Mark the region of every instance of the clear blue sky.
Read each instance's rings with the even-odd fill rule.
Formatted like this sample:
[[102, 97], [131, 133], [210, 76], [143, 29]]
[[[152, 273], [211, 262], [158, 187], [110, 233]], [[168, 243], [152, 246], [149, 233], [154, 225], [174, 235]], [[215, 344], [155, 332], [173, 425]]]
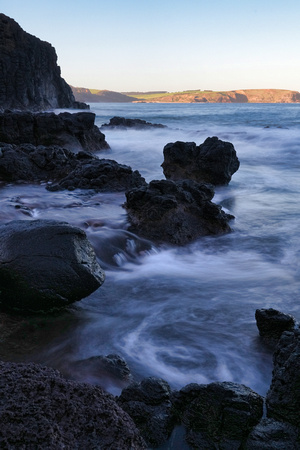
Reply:
[[63, 77], [70, 85], [118, 91], [129, 91], [205, 89], [222, 90], [260, 88], [276, 88], [300, 90], [300, 0], [111, 0], [0, 0], [0, 11], [16, 20], [24, 30], [52, 44], [56, 50]]

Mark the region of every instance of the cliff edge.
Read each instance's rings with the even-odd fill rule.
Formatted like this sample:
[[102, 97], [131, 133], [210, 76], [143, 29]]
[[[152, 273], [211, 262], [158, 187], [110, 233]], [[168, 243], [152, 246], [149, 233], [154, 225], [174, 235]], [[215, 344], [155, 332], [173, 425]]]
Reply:
[[55, 49], [48, 42], [42, 41], [36, 37], [27, 33], [12, 19], [4, 14], [0, 13], [0, 110], [8, 109], [27, 110], [44, 110], [58, 108], [63, 108], [88, 109], [88, 105], [76, 101], [70, 87], [61, 76], [60, 68], [57, 64], [57, 57]]

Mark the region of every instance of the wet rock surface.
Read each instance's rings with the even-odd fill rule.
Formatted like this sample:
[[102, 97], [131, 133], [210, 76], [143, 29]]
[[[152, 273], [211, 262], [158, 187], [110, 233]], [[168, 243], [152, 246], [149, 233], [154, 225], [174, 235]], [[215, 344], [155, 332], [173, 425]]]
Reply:
[[277, 343], [279, 339], [284, 331], [292, 331], [295, 327], [296, 322], [294, 317], [288, 314], [286, 314], [272, 308], [267, 309], [257, 309], [255, 313], [256, 322], [258, 327], [260, 336], [268, 342], [273, 343]]
[[132, 420], [117, 404], [112, 395], [106, 393], [99, 387], [66, 380], [55, 370], [33, 364], [17, 364], [0, 362], [0, 419], [1, 423], [0, 436], [0, 448], [18, 449], [27, 448], [60, 449], [64, 448], [73, 449], [85, 449], [97, 448], [101, 449], [140, 450], [147, 448]]
[[0, 300], [0, 305], [3, 310], [44, 311], [60, 308], [88, 296], [99, 287], [104, 281], [105, 276], [103, 271], [96, 260], [96, 256], [92, 247], [83, 231], [66, 223], [48, 220], [37, 220], [29, 221], [16, 220], [0, 226], [0, 283], [1, 287]]
[[35, 146], [43, 145], [44, 146], [60, 146], [73, 151], [85, 150], [86, 151], [95, 151], [109, 148], [104, 135], [95, 124], [95, 114], [90, 112], [80, 112], [72, 114], [68, 112], [57, 114], [50, 112], [33, 113], [29, 111], [20, 112], [14, 111], [6, 111], [0, 114], [0, 142], [11, 144], [31, 144]]
[[167, 382], [159, 378], [150, 377], [142, 380], [140, 383], [133, 383], [123, 390], [118, 400], [118, 404], [129, 414], [140, 431], [147, 444], [151, 447], [156, 447], [166, 442], [172, 430], [171, 400], [171, 389]]
[[204, 385], [192, 384], [186, 386], [178, 392], [173, 403], [173, 407], [176, 412], [178, 420], [181, 420], [187, 431], [186, 440], [191, 447], [197, 449], [203, 448], [212, 449], [239, 449], [254, 426], [258, 423], [262, 416], [263, 412], [263, 398], [246, 386], [230, 382], [219, 383]]
[[221, 207], [211, 202], [214, 193], [211, 187], [205, 184], [200, 184], [191, 180], [187, 180], [174, 182], [170, 180], [153, 180], [148, 185], [126, 192], [126, 200], [125, 207], [127, 211], [129, 220], [131, 224], [129, 230], [136, 233], [141, 236], [158, 242], [166, 242], [177, 245], [183, 245], [201, 236], [223, 234], [231, 231], [230, 227], [228, 222], [234, 217], [222, 211]]
[[123, 191], [147, 184], [138, 171], [134, 171], [128, 166], [120, 164], [113, 160], [105, 159], [92, 159], [87, 156], [82, 155], [80, 163], [76, 165], [73, 171], [71, 172], [57, 183], [51, 184], [46, 188], [50, 191], [54, 191], [67, 189], [72, 190], [77, 188], [84, 189], [93, 189], [97, 191]]
[[174, 143], [170, 143], [165, 146], [163, 151], [164, 155], [164, 161], [162, 164], [163, 171], [166, 178], [172, 180], [178, 180], [189, 179], [201, 183], [210, 183], [215, 186], [220, 185], [227, 185], [230, 181], [232, 176], [238, 169], [240, 164], [235, 151], [233, 144], [221, 140], [216, 137], [208, 137], [202, 144], [198, 146], [193, 142], [184, 142], [178, 141]]
[[103, 124], [100, 129], [115, 129], [113, 128], [121, 129], [125, 130], [123, 129], [131, 128], [140, 130], [152, 128], [166, 128], [166, 126], [161, 124], [154, 124], [141, 119], [133, 119], [114, 116], [116, 117], [111, 118], [108, 124]]
[[277, 421], [272, 419], [264, 418], [258, 425], [253, 428], [246, 442], [245, 449], [250, 450], [296, 450], [300, 448], [300, 441], [298, 445], [297, 443], [298, 429], [295, 427], [287, 423]]
[[299, 412], [300, 408], [300, 329], [298, 327], [293, 331], [285, 331], [281, 336], [274, 353], [273, 360], [274, 365], [271, 385], [267, 395], [267, 416], [280, 421], [287, 422], [297, 427], [300, 427], [300, 416]]

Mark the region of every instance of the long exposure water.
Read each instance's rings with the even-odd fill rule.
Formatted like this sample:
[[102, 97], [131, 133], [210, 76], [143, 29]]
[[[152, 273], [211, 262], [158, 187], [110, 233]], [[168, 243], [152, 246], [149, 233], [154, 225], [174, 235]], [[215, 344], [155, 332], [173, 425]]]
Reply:
[[[128, 232], [126, 212], [122, 206], [125, 200], [124, 193], [98, 193], [83, 190], [48, 192], [43, 185], [16, 184], [2, 185], [0, 191], [1, 223], [16, 219], [49, 218], [66, 221], [85, 230], [106, 273], [106, 280], [102, 287], [64, 312], [50, 316], [27, 318], [1, 347], [1, 358], [14, 361], [34, 361], [55, 367], [76, 379], [99, 384], [116, 394], [123, 387], [111, 379], [103, 379], [100, 374], [71, 369], [72, 362], [94, 356], [115, 353], [125, 358], [135, 379], [151, 376], [163, 377], [176, 389], [192, 382], [232, 381], [245, 384], [264, 396], [271, 381], [272, 351], [260, 342], [254, 316], [257, 308], [275, 308], [300, 318], [299, 285], [300, 220], [299, 207], [300, 177], [300, 104], [91, 104], [91, 110], [97, 114], [96, 124], [100, 126], [114, 116], [145, 119], [150, 122], [168, 125], [166, 129], [132, 130], [105, 130], [105, 136], [112, 149], [99, 152], [98, 156], [115, 160], [140, 171], [147, 181], [164, 178], [161, 167], [164, 145], [179, 140], [196, 142], [198, 146], [210, 135], [233, 143], [241, 164], [228, 186], [217, 188], [213, 201], [235, 216], [232, 226], [233, 232], [224, 236], [201, 238], [186, 246], [177, 248], [166, 245], [159, 247]], [[10, 318], [12, 328], [19, 318]]]

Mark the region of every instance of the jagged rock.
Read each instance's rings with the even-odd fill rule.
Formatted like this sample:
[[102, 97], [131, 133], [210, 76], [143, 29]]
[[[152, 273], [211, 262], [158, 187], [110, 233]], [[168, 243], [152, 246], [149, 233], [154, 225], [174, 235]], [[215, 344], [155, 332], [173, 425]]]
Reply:
[[294, 329], [296, 322], [293, 316], [281, 312], [272, 308], [267, 309], [257, 309], [255, 313], [256, 322], [258, 327], [260, 336], [265, 339], [272, 342], [277, 343], [281, 335], [285, 331], [290, 331]]
[[129, 414], [140, 431], [147, 444], [152, 447], [156, 447], [164, 443], [168, 438], [173, 427], [171, 411], [171, 401], [170, 403], [171, 389], [167, 382], [159, 378], [151, 377], [142, 380], [140, 383], [133, 383], [123, 390], [118, 400], [118, 404]]
[[157, 242], [167, 242], [178, 245], [183, 245], [201, 236], [208, 235], [217, 235], [231, 231], [228, 222], [234, 217], [222, 211], [221, 207], [211, 202], [214, 194], [212, 188], [204, 184], [199, 184], [191, 180], [178, 181], [176, 183], [170, 180], [154, 180], [148, 185], [134, 189], [126, 193], [126, 202], [124, 206], [127, 210], [129, 220], [131, 224], [129, 230], [137, 234]]
[[164, 174], [167, 179], [175, 180], [190, 179], [199, 182], [210, 183], [214, 185], [225, 185], [229, 183], [233, 174], [238, 170], [240, 164], [235, 151], [234, 147], [231, 143], [220, 140], [216, 137], [209, 137], [199, 147], [193, 142], [182, 142], [178, 141], [174, 143], [170, 143], [165, 146], [163, 151], [164, 155], [164, 161], [162, 164]]
[[115, 116], [116, 117], [111, 118], [109, 123], [107, 124], [103, 124], [100, 129], [113, 128], [125, 129], [130, 128], [138, 129], [161, 128], [166, 128], [166, 126], [161, 124], [155, 124], [139, 119], [127, 119], [123, 117], [119, 117]]
[[72, 114], [67, 112], [57, 114], [53, 113], [33, 113], [29, 111], [23, 112], [17, 112], [7, 111], [0, 114], [0, 142], [12, 144], [26, 144], [50, 146], [57, 145], [73, 151], [83, 150], [90, 151], [96, 151], [109, 148], [104, 135], [95, 124], [95, 114], [90, 112], [80, 112]]
[[273, 370], [271, 386], [267, 394], [267, 416], [279, 421], [288, 422], [295, 426], [300, 427], [300, 416], [299, 412], [300, 408], [300, 328], [293, 331], [285, 331], [281, 336], [273, 356], [273, 362], [274, 366]]
[[88, 109], [89, 107], [84, 103], [76, 102], [74, 96], [70, 87], [61, 76], [60, 68], [57, 64], [57, 56], [55, 50], [49, 43], [42, 41], [36, 37], [27, 33], [12, 19], [4, 14], [0, 14], [0, 59], [1, 63], [0, 78], [0, 110], [8, 109], [29, 110], [41, 110], [57, 108], [75, 108]]
[[218, 382], [205, 385], [191, 384], [186, 386], [178, 392], [173, 403], [173, 408], [177, 416], [177, 421], [181, 420], [187, 429], [187, 435], [186, 440], [191, 447], [197, 449], [225, 449], [236, 450], [240, 449], [243, 442], [247, 437], [253, 427], [258, 423], [262, 416], [263, 412], [263, 398], [246, 386], [230, 382]]
[[300, 448], [300, 441], [297, 442], [298, 434], [298, 429], [290, 424], [276, 421], [272, 419], [265, 418], [256, 426], [253, 429], [249, 435], [245, 447], [246, 450], [296, 450]]
[[73, 190], [77, 188], [84, 189], [94, 189], [98, 191], [121, 191], [145, 185], [146, 183], [144, 179], [138, 171], [134, 171], [128, 166], [120, 164], [113, 160], [103, 159], [91, 159], [87, 158], [82, 160], [81, 164], [77, 164], [73, 171], [57, 183], [48, 186], [47, 190], [54, 191], [66, 189]]
[[47, 311], [65, 306], [88, 296], [104, 282], [104, 273], [97, 262], [94, 251], [85, 234], [81, 229], [71, 226], [66, 223], [49, 220], [40, 220], [28, 221], [16, 220], [0, 226], [0, 303], [1, 309], [6, 310], [18, 309], [24, 311]]
[[82, 449], [141, 450], [147, 448], [139, 432], [131, 419], [117, 404], [112, 395], [106, 393], [99, 387], [81, 383], [65, 380], [59, 372], [52, 369], [32, 364], [17, 364], [0, 362], [0, 420], [1, 424], [0, 433], [0, 448], [18, 449], [41, 448], [46, 450], [71, 449]]

